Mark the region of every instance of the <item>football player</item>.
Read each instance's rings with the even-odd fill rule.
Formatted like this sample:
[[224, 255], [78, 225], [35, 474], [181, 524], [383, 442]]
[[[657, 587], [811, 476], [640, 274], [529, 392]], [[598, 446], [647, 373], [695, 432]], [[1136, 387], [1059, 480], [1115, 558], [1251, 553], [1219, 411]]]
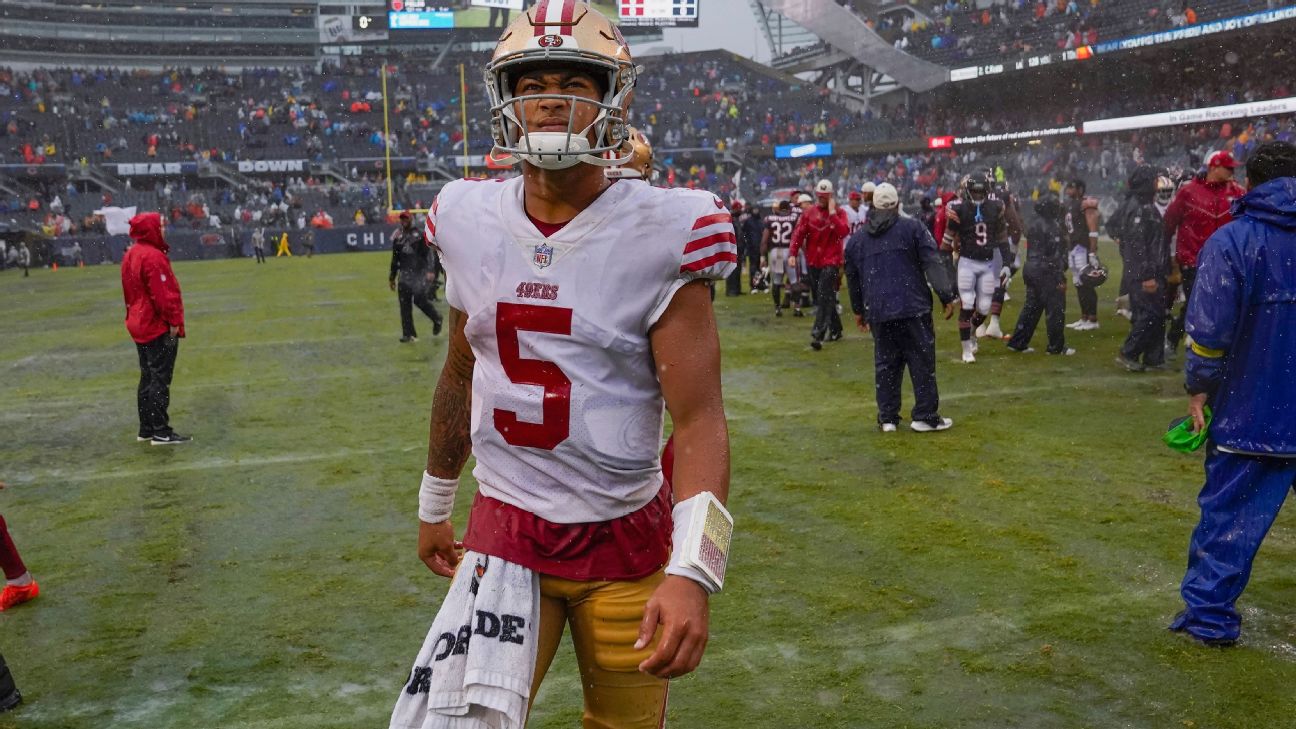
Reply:
[[862, 193], [858, 191], [851, 191], [848, 195], [848, 205], [845, 211], [848, 223], [848, 231], [847, 238], [854, 234], [857, 230], [863, 227], [866, 222], [867, 214], [867, 208], [862, 207]]
[[1012, 274], [1007, 262], [1011, 260], [1004, 203], [992, 197], [992, 185], [990, 177], [984, 173], [975, 173], [962, 180], [960, 196], [945, 205], [946, 225], [943, 242], [958, 254], [957, 280], [961, 306], [959, 326], [963, 363], [974, 363], [978, 345], [973, 332], [990, 313], [993, 294], [1000, 281]]
[[[708, 597], [722, 586], [729, 531], [720, 524], [698, 524], [722, 509], [728, 492], [729, 448], [721, 392], [718, 336], [705, 282], [724, 278], [737, 263], [731, 216], [710, 192], [652, 187], [641, 179], [608, 180], [602, 168], [632, 163], [625, 121], [638, 71], [618, 27], [587, 4], [573, 0], [540, 0], [506, 28], [486, 69], [496, 159], [521, 165], [521, 176], [504, 181], [459, 180], [444, 186], [427, 217], [428, 238], [439, 248], [448, 274], [449, 347], [433, 398], [427, 464], [420, 492], [418, 555], [432, 571], [454, 580], [392, 717], [392, 727], [420, 727], [420, 717], [453, 713], [487, 726], [520, 726], [569, 625], [584, 690], [584, 727], [660, 727], [665, 713], [668, 681], [697, 668], [708, 640]], [[464, 569], [450, 516], [461, 470], [471, 452], [478, 486], [462, 542]], [[457, 625], [465, 602], [528, 600], [538, 622], [514, 614], [481, 616], [438, 636], [436, 625]], [[674, 481], [665, 484], [658, 455], [666, 408], [674, 422]], [[521, 571], [531, 579], [488, 589], [486, 581]], [[531, 649], [535, 662], [504, 659], [521, 649]], [[474, 699], [488, 694], [503, 701], [504, 711]], [[707, 539], [720, 553], [696, 546]]]
[[[760, 268], [768, 266], [770, 282], [776, 317], [781, 317], [783, 308], [782, 293], [784, 282], [790, 287], [800, 281], [795, 261], [789, 261], [788, 251], [798, 215], [793, 214], [790, 200], [778, 200], [774, 212], [766, 217], [760, 247], [761, 255]], [[789, 298], [795, 302], [795, 315], [802, 316], [800, 300], [789, 293]]]
[[1096, 289], [1080, 274], [1088, 267], [1101, 268], [1097, 255], [1100, 221], [1097, 198], [1086, 196], [1086, 182], [1078, 178], [1065, 185], [1062, 214], [1062, 228], [1071, 246], [1069, 262], [1081, 310], [1081, 318], [1066, 327], [1080, 331], [1094, 330], [1099, 328], [1097, 313], [1098, 297]]
[[[790, 283], [790, 296], [794, 303], [794, 316], [803, 316], [803, 307], [816, 304], [814, 299], [815, 293], [809, 283], [808, 265], [803, 250], [794, 257], [790, 257], [794, 264], [797, 274], [796, 280]], [[799, 193], [796, 197], [797, 206], [793, 211], [798, 223], [802, 215], [807, 211], [815, 206], [815, 199], [806, 193]]]
[[1024, 226], [1017, 199], [1012, 194], [1006, 180], [1001, 182], [996, 182], [991, 197], [1003, 202], [1010, 250], [1013, 256], [1009, 259], [1010, 277], [1001, 278], [992, 298], [989, 318], [976, 331], [976, 337], [989, 336], [998, 339], [1004, 338], [1000, 323], [1003, 305], [1007, 297], [1007, 290], [1012, 277], [1019, 268], [1018, 259], [1022, 246], [1024, 234]]
[[[1169, 272], [1166, 279], [1166, 297], [1167, 321], [1172, 323], [1174, 316], [1173, 309], [1179, 298], [1182, 281], [1182, 272], [1176, 254], [1177, 231], [1167, 231], [1167, 238], [1169, 262]], [[1172, 173], [1167, 172], [1157, 177], [1154, 205], [1163, 219], [1178, 189]], [[1165, 347], [1167, 358], [1173, 358], [1177, 352], [1168, 332]]]
[[735, 219], [738, 233], [740, 262], [739, 269], [745, 259], [748, 270], [749, 291], [754, 294], [763, 292], [768, 288], [765, 283], [760, 264], [760, 241], [764, 227], [758, 205], [745, 205], [741, 200], [735, 200], [731, 207], [731, 214]]

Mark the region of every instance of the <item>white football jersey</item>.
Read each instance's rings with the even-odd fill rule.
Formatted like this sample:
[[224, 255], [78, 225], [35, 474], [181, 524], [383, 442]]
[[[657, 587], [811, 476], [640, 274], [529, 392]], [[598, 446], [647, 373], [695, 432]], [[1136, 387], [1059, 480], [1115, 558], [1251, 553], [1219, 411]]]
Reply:
[[844, 210], [847, 217], [848, 227], [847, 239], [854, 233], [865, 225], [867, 216], [867, 208], [863, 206], [857, 211], [849, 205], [845, 205]]
[[559, 231], [545, 239], [525, 213], [521, 176], [503, 182], [459, 180], [442, 189], [428, 216], [428, 239], [434, 240], [447, 273], [446, 300], [468, 316], [465, 332], [476, 358], [472, 389], [471, 438], [477, 464], [473, 472], [482, 493], [557, 523], [608, 521], [639, 509], [655, 496], [662, 484], [659, 452], [664, 420], [664, 403], [650, 347], [649, 331], [684, 284], [697, 279], [724, 279], [736, 266], [736, 243], [730, 215], [714, 194], [699, 191], [655, 188], [640, 180], [619, 180]]

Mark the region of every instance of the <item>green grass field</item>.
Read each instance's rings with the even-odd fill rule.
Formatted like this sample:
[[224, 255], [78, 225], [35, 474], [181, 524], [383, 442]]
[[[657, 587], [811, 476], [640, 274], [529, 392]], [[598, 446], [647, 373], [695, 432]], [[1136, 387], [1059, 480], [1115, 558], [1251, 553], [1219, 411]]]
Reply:
[[[856, 331], [817, 354], [808, 349], [809, 319], [771, 319], [767, 296], [718, 299], [734, 460], [731, 507], [738, 524], [728, 590], [713, 601], [713, 638], [703, 667], [671, 690], [671, 727], [889, 727], [1291, 727], [1296, 668], [1296, 538], [1290, 518], [1280, 518], [1263, 551], [1244, 603], [1244, 642], [1234, 649], [1205, 649], [1169, 633], [1201, 476], [1200, 459], [1173, 454], [1158, 436], [1185, 405], [1177, 373], [1127, 374], [1111, 362], [1127, 324], [1111, 315], [1109, 283], [1101, 331], [1069, 336], [1078, 357], [1016, 356], [986, 342], [977, 366], [958, 365], [954, 323], [940, 325], [940, 381], [950, 433], [881, 435], [875, 429], [870, 340]], [[420, 319], [421, 342], [401, 346], [395, 297], [386, 287], [387, 256], [355, 254], [305, 258], [178, 263], [189, 319], [172, 393], [172, 422], [195, 442], [170, 449], [135, 443], [136, 354], [125, 332], [117, 267], [0, 274], [0, 481], [0, 510], [44, 592], [38, 600], [0, 615], [0, 646], [28, 700], [18, 712], [0, 716], [0, 728], [76, 729], [101, 727], [299, 729], [382, 727], [446, 586], [414, 557], [416, 492], [425, 453], [427, 411], [445, 343]], [[561, 654], [534, 709], [532, 728], [579, 726], [579, 684], [569, 651]], [[463, 524], [469, 494], [461, 494], [456, 524]]]

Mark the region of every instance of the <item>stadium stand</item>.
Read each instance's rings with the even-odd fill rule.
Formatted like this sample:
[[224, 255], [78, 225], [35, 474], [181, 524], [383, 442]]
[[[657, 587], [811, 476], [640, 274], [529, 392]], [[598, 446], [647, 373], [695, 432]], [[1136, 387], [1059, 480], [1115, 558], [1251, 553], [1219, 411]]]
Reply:
[[[269, 68], [178, 68], [169, 70], [81, 67], [0, 69], [0, 221], [10, 227], [53, 234], [83, 230], [96, 224], [91, 213], [111, 198], [113, 204], [166, 210], [175, 224], [201, 229], [215, 219], [292, 226], [325, 210], [337, 222], [382, 219], [387, 214], [383, 159], [387, 150], [401, 162], [396, 175], [396, 207], [426, 207], [443, 180], [455, 175], [465, 145], [461, 103], [467, 106], [467, 149], [478, 155], [490, 147], [487, 98], [478, 73], [467, 74], [467, 95], [461, 99], [458, 65], [478, 70], [488, 55], [458, 48], [432, 58], [393, 52], [385, 58], [391, 103], [390, 135], [383, 134], [381, 60], [372, 56], [341, 57], [315, 66], [288, 64]], [[1022, 190], [1054, 188], [1060, 178], [1081, 174], [1114, 192], [1135, 159], [1191, 168], [1209, 150], [1231, 145], [1238, 156], [1261, 137], [1291, 138], [1293, 120], [1288, 116], [1089, 137], [1065, 136], [1021, 146], [926, 151], [925, 139], [1073, 126], [1081, 121], [1292, 96], [1290, 73], [1247, 74], [1248, 68], [1290, 68], [1285, 33], [1215, 40], [1210, 60], [1194, 61], [1190, 45], [1176, 55], [1139, 54], [1099, 63], [1122, 63], [1124, 72], [1090, 74], [1087, 66], [1049, 68], [1047, 81], [1039, 74], [1004, 84], [1006, 76], [849, 106], [829, 89], [722, 50], [645, 58], [632, 119], [655, 142], [662, 184], [706, 188], [726, 197], [759, 196], [782, 187], [808, 188], [821, 176], [851, 190], [867, 181], [892, 181], [910, 203], [932, 196], [972, 165], [1001, 165]], [[1084, 2], [1084, 9], [1069, 10], [1067, 4], [996, 3], [986, 25], [970, 26], [978, 43], [1013, 23], [1041, 35], [1090, 22], [1106, 37], [1157, 29], [1184, 11], [1184, 4]], [[832, 158], [772, 160], [772, 147], [824, 141], [842, 146]], [[1239, 1], [1192, 4], [1198, 21], [1289, 4]], [[956, 30], [987, 17], [951, 2], [935, 11], [946, 27]], [[117, 175], [118, 164], [185, 164], [184, 175]], [[891, 11], [879, 32], [934, 32]], [[240, 164], [295, 161], [302, 164], [268, 174], [239, 171]], [[52, 177], [27, 173], [43, 165], [65, 165]], [[1042, 97], [1030, 90], [1047, 82], [1051, 93]]]
[[918, 57], [952, 67], [1009, 60], [1039, 52], [1063, 50], [1225, 18], [1291, 5], [1288, 0], [1198, 0], [1194, 2], [1167, 2], [1163, 0], [1059, 0], [1030, 2], [1025, 0], [1012, 0], [981, 8], [982, 3], [949, 1], [935, 6], [931, 17], [913, 14], [900, 21], [891, 16], [879, 22], [879, 34]]

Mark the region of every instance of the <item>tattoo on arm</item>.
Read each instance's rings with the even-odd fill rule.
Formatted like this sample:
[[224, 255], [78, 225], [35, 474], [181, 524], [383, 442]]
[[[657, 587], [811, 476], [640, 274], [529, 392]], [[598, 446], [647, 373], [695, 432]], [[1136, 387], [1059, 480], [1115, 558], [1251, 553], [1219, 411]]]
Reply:
[[471, 451], [470, 426], [472, 376], [475, 363], [475, 357], [464, 335], [467, 314], [451, 307], [448, 314], [449, 346], [446, 359], [436, 385], [430, 420], [427, 471], [434, 476], [453, 479], [459, 476]]

